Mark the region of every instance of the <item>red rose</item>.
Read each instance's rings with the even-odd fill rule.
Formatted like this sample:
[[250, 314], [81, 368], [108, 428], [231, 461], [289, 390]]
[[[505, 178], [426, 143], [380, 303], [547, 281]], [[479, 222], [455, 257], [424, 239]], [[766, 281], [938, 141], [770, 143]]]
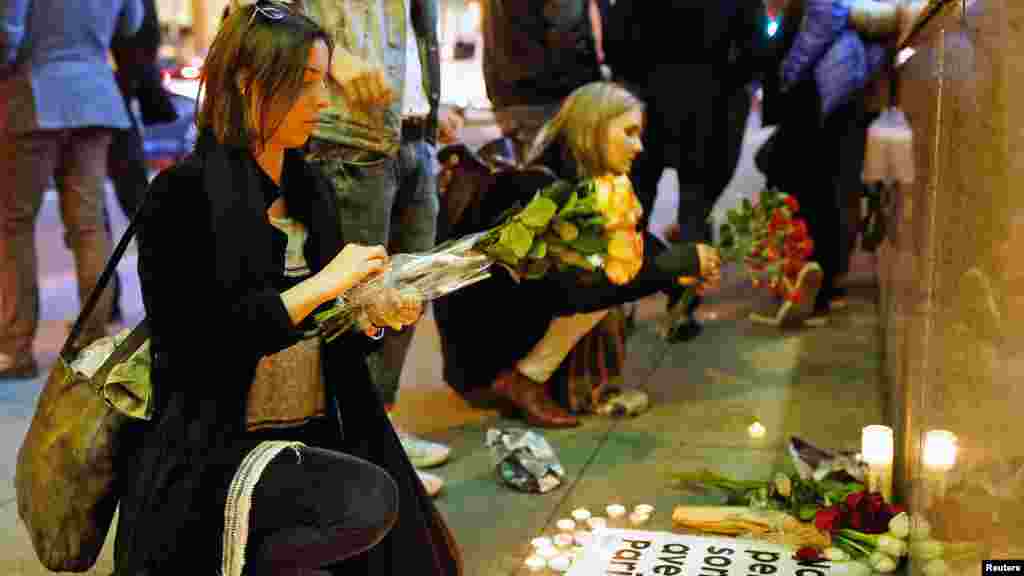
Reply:
[[833, 506], [823, 509], [819, 509], [816, 513], [814, 523], [816, 527], [823, 532], [834, 532], [841, 528], [840, 524], [841, 512], [838, 506]]
[[849, 494], [846, 500], [846, 504], [849, 509], [856, 509], [859, 505], [862, 499], [867, 495], [867, 491], [860, 491]]
[[815, 548], [806, 546], [801, 548], [797, 551], [795, 555], [795, 559], [799, 561], [811, 561], [820, 558], [820, 552]]
[[800, 303], [802, 297], [802, 292], [798, 289], [793, 291], [786, 295], [786, 300], [792, 303], [796, 304]]
[[865, 520], [863, 512], [857, 509], [848, 510], [845, 521], [841, 523], [855, 530], [863, 530], [864, 528]]
[[793, 222], [793, 226], [791, 236], [795, 241], [802, 241], [808, 237], [809, 232], [805, 221], [801, 219], [795, 219]]
[[789, 221], [782, 212], [781, 210], [774, 210], [769, 226], [769, 232], [773, 232], [786, 229], [789, 223]]
[[799, 209], [799, 204], [797, 200], [791, 196], [787, 196], [783, 199], [788, 208], [793, 212], [797, 212]]

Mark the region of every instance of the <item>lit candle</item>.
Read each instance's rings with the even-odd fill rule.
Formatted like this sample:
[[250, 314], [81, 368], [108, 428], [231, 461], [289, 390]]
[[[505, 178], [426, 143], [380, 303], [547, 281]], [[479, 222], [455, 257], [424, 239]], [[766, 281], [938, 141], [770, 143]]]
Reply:
[[606, 512], [610, 523], [616, 523], [624, 517], [627, 511], [626, 507], [620, 504], [611, 504], [606, 507]]
[[531, 542], [532, 546], [536, 549], [538, 549], [552, 546], [552, 539], [548, 537], [540, 537], [534, 538]]
[[552, 559], [547, 563], [555, 572], [567, 572], [571, 566], [572, 562], [572, 558], [568, 555], [563, 554]]
[[576, 527], [576, 523], [573, 519], [564, 518], [566, 519], [561, 519], [555, 524], [560, 531], [568, 533], [574, 532]]
[[568, 548], [572, 546], [574, 542], [573, 534], [564, 533], [560, 533], [554, 537], [554, 541], [555, 545], [559, 548]]
[[530, 572], [539, 572], [543, 570], [547, 565], [547, 561], [543, 558], [539, 556], [534, 555], [527, 558], [525, 562], [527, 567]]
[[538, 548], [536, 552], [538, 556], [542, 557], [546, 560], [549, 560], [559, 555], [559, 550], [552, 545], [546, 547]]
[[589, 510], [582, 508], [574, 510], [571, 514], [574, 520], [578, 523], [582, 523], [589, 519], [592, 516]]
[[936, 486], [936, 497], [945, 498], [945, 489], [946, 475], [955, 465], [958, 451], [957, 438], [952, 432], [945, 430], [931, 430], [926, 433], [922, 459], [924, 467], [929, 476], [934, 479]]
[[880, 492], [886, 501], [891, 501], [892, 491], [892, 474], [894, 451], [893, 429], [879, 425], [870, 425], [862, 429], [862, 455], [869, 467], [868, 490]]
[[759, 439], [763, 438], [766, 434], [766, 428], [759, 422], [755, 420], [748, 428], [748, 435], [753, 439]]
[[588, 518], [587, 523], [591, 530], [595, 531], [600, 530], [607, 528], [607, 519], [600, 517], [593, 517], [589, 519]]
[[639, 526], [645, 523], [649, 520], [650, 516], [649, 515], [636, 512], [633, 512], [629, 517], [630, 523], [634, 526]]
[[645, 515], [649, 516], [653, 514], [654, 510], [654, 506], [647, 504], [641, 504], [634, 507], [634, 512], [641, 515]]

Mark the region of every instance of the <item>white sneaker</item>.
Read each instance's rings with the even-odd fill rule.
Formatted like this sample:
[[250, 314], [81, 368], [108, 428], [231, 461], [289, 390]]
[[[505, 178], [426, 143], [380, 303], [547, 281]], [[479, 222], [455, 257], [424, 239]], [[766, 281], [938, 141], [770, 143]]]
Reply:
[[401, 443], [413, 465], [417, 468], [428, 468], [440, 465], [449, 459], [451, 448], [443, 444], [432, 442], [407, 433], [396, 428]]
[[417, 471], [420, 480], [423, 485], [426, 492], [431, 498], [436, 497], [443, 487], [445, 481], [439, 476], [421, 471]]

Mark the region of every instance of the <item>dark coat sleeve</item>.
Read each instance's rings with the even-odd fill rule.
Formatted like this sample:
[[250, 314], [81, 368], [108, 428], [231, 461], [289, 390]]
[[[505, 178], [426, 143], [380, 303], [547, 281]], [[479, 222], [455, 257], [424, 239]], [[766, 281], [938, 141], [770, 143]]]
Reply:
[[[659, 240], [649, 233], [645, 233], [644, 243], [645, 255], [644, 264], [637, 276], [627, 284], [619, 286], [611, 283], [601, 274], [581, 276], [580, 271], [572, 269], [562, 272], [553, 273], [539, 281], [524, 283], [536, 285], [530, 288], [534, 293], [533, 299], [550, 302], [552, 314], [558, 316], [592, 312], [635, 301], [665, 290], [673, 286], [679, 276], [699, 276], [700, 266], [695, 244], [677, 244], [665, 250]], [[588, 282], [581, 282], [585, 277]]]
[[182, 164], [158, 174], [151, 185], [152, 205], [139, 231], [139, 269], [144, 301], [153, 331], [167, 350], [188, 350], [198, 345], [215, 345], [224, 349], [235, 348], [239, 353], [262, 356], [280, 351], [297, 341], [302, 334], [293, 324], [281, 297], [268, 278], [256, 278], [245, 282], [241, 288], [229, 290], [219, 281], [212, 257], [212, 234], [208, 226], [208, 207], [203, 196], [198, 170], [189, 164]]

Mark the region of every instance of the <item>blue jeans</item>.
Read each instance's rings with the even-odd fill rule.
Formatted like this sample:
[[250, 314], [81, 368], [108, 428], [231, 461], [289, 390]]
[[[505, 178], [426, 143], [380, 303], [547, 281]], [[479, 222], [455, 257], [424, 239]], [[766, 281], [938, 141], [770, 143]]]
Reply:
[[[384, 245], [390, 254], [418, 252], [432, 249], [436, 240], [436, 221], [439, 209], [436, 150], [426, 141], [403, 142], [396, 157], [382, 157], [362, 161], [360, 152], [344, 146], [318, 140], [311, 142], [309, 160], [323, 171], [332, 182], [337, 194], [343, 242], [367, 245]], [[385, 404], [393, 404], [396, 399], [402, 369], [415, 328], [415, 324], [399, 332], [387, 331], [379, 350], [368, 358], [371, 373]]]

